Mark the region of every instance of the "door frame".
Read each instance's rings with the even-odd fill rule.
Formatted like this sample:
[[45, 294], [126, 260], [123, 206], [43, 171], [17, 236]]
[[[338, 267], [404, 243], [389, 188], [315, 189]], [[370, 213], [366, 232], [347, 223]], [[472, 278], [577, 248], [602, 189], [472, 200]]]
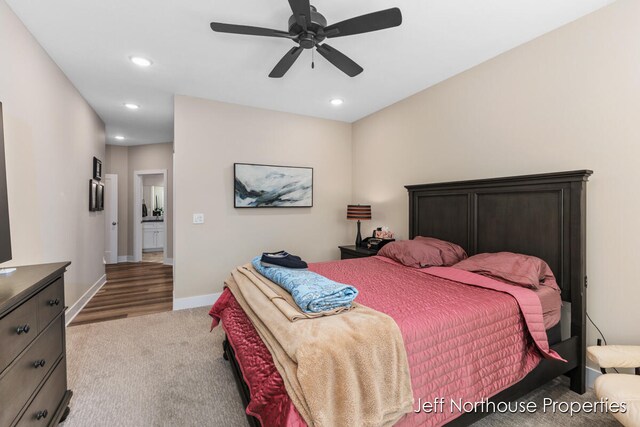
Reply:
[[142, 262], [142, 214], [140, 206], [137, 201], [142, 201], [143, 185], [143, 177], [146, 175], [163, 175], [165, 212], [164, 219], [162, 223], [164, 240], [163, 245], [163, 259], [164, 264], [168, 264], [167, 231], [167, 223], [168, 219], [166, 214], [167, 210], [168, 196], [168, 192], [167, 169], [153, 169], [149, 170], [135, 170], [133, 176], [133, 217], [134, 221], [133, 228], [133, 262]]
[[[111, 202], [108, 204], [105, 203], [105, 250], [104, 252], [106, 264], [117, 264], [119, 259], [118, 238], [120, 222], [118, 212], [118, 174], [105, 174], [103, 178], [104, 179], [105, 189], [105, 200]], [[106, 248], [109, 238], [111, 230], [111, 224], [109, 218], [111, 214], [110, 210], [115, 206], [115, 220], [116, 224], [115, 237], [115, 248], [111, 247], [111, 259], [106, 259]], [[106, 193], [110, 191], [112, 195], [115, 191], [115, 197], [110, 200], [106, 197]], [[107, 179], [110, 179], [109, 187], [113, 187], [111, 191], [107, 186]], [[116, 262], [109, 262], [114, 260]]]

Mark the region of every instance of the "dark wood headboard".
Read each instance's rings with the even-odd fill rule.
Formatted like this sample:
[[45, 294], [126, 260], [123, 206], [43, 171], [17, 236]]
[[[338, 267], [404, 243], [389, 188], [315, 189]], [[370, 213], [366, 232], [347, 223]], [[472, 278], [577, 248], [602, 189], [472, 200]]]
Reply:
[[[565, 172], [454, 182], [406, 186], [409, 193], [409, 231], [411, 239], [418, 235], [431, 236], [459, 244], [471, 255], [484, 252], [510, 251], [536, 256], [546, 261], [552, 269], [562, 291], [562, 299], [571, 303], [571, 337], [551, 347], [569, 361], [565, 368], [559, 368], [557, 363], [545, 360], [519, 384], [527, 383], [523, 390], [531, 390], [553, 377], [565, 373], [571, 377], [571, 390], [581, 394], [586, 390], [586, 185], [592, 170], [580, 170]], [[524, 393], [514, 390], [506, 397], [515, 399]]]
[[582, 170], [567, 172], [406, 186], [409, 193], [409, 228], [410, 238], [420, 235], [434, 237], [453, 242], [463, 247], [470, 256], [478, 253], [506, 251], [536, 256], [546, 261], [553, 271], [562, 290], [562, 300], [572, 301], [572, 292], [580, 293], [586, 278], [585, 246], [586, 242], [586, 182], [593, 171]]

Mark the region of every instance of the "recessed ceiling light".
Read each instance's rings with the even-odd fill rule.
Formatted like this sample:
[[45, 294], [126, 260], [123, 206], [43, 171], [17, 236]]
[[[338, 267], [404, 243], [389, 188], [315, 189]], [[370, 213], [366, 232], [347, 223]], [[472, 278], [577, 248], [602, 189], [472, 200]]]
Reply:
[[131, 62], [141, 67], [148, 67], [152, 65], [152, 61], [143, 57], [134, 56], [130, 57]]
[[121, 141], [125, 139], [125, 137], [120, 135], [118, 135], [114, 137], [116, 140], [120, 140]]
[[332, 105], [337, 106], [339, 106], [343, 104], [344, 102], [342, 99], [336, 98], [330, 101]]
[[136, 104], [130, 103], [125, 103], [124, 106], [129, 109], [134, 110], [136, 110], [140, 108], [140, 106]]

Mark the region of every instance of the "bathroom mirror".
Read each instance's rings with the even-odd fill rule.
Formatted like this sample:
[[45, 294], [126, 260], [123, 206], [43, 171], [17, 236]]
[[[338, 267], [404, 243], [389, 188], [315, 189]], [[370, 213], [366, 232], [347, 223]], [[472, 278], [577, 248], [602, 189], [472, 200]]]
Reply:
[[148, 216], [162, 216], [164, 212], [165, 208], [164, 197], [164, 186], [157, 186], [151, 185], [149, 186], [143, 186], [143, 201], [147, 208]]

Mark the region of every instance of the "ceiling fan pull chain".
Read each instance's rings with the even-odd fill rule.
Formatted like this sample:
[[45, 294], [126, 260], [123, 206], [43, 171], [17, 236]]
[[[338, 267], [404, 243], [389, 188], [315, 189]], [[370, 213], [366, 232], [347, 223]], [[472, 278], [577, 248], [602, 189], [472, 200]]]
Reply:
[[314, 69], [315, 67], [314, 58], [315, 52], [312, 48], [312, 61], [311, 68]]

